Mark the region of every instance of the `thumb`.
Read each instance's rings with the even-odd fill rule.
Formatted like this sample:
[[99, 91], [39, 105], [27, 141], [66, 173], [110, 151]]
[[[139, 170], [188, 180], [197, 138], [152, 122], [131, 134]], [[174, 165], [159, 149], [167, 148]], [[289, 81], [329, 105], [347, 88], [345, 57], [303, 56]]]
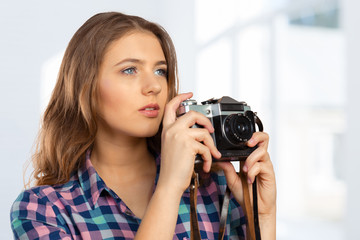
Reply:
[[241, 180], [232, 163], [230, 162], [217, 162], [216, 165], [220, 167], [224, 172], [227, 184], [231, 191], [233, 195], [238, 201], [242, 202], [243, 197], [242, 186]]
[[193, 95], [191, 92], [190, 93], [186, 93], [180, 94], [175, 97], [170, 101], [167, 104], [165, 108], [165, 111], [163, 121], [163, 126], [165, 127], [175, 122], [177, 116], [176, 112], [179, 107], [181, 103], [187, 99], [191, 98]]

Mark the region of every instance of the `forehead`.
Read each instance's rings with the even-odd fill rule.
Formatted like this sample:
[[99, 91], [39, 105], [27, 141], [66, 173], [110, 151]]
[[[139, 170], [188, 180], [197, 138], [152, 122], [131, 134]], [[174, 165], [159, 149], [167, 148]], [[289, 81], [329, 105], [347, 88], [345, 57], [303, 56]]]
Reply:
[[150, 58], [149, 60], [153, 58], [157, 60], [165, 60], [164, 52], [163, 51], [159, 39], [152, 33], [148, 31], [131, 31], [118, 39], [112, 42], [107, 49], [104, 56], [104, 60], [108, 59], [125, 57], [130, 58]]

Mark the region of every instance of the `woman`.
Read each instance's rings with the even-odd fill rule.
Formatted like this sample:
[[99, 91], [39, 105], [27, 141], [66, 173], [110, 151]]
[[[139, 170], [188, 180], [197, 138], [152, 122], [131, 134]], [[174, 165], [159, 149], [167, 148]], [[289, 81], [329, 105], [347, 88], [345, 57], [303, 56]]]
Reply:
[[[210, 135], [214, 130], [209, 120], [201, 114], [191, 111], [176, 120], [176, 111], [181, 102], [191, 97], [191, 93], [177, 95], [177, 66], [174, 46], [166, 31], [159, 26], [138, 17], [112, 12], [98, 14], [89, 19], [74, 35], [66, 50], [52, 97], [45, 112], [36, 151], [33, 157], [35, 186], [22, 192], [13, 205], [11, 212], [11, 223], [15, 238], [30, 239], [183, 239], [190, 237], [189, 212], [189, 195], [188, 188], [193, 170], [195, 155], [200, 154], [204, 160], [202, 177], [204, 185], [199, 188], [198, 203], [199, 225], [202, 239], [217, 239], [219, 226], [219, 206], [227, 182], [233, 194], [230, 205], [231, 211], [225, 238], [243, 238], [245, 219], [241, 209], [242, 197], [241, 183], [231, 164], [221, 163], [222, 172], [210, 172], [212, 157], [221, 158]], [[263, 239], [275, 239], [275, 178], [271, 162], [267, 152], [268, 136], [264, 133], [255, 133], [249, 142], [249, 146], [260, 146], [248, 158], [244, 167], [251, 183], [258, 174], [259, 198], [259, 220]], [[196, 123], [205, 128], [189, 128]]]

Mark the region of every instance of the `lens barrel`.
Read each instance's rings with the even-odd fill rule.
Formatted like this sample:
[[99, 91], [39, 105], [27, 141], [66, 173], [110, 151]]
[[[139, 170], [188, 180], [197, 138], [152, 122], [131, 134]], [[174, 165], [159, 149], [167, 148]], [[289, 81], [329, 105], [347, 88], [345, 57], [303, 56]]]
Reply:
[[236, 113], [238, 114], [232, 114], [227, 116], [224, 121], [223, 124], [224, 134], [231, 144], [236, 145], [242, 145], [251, 138], [254, 131], [253, 123], [249, 117], [240, 113]]

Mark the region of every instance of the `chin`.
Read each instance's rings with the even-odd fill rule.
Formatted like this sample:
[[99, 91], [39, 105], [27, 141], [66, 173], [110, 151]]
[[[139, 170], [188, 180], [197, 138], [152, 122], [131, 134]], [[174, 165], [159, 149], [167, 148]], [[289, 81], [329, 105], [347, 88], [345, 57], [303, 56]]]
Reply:
[[152, 137], [156, 135], [159, 129], [159, 126], [151, 126], [153, 127], [139, 128], [137, 130], [137, 137], [142, 137], [147, 138]]
[[160, 122], [155, 124], [144, 125], [144, 128], [139, 128], [140, 131], [141, 129], [141, 133], [147, 137], [151, 137], [155, 135], [156, 135], [159, 130], [160, 126], [161, 128], [162, 126]]
[[152, 131], [144, 134], [147, 135], [143, 137], [149, 138], [152, 137], [156, 135], [158, 131], [158, 129], [155, 130], [157, 131]]

